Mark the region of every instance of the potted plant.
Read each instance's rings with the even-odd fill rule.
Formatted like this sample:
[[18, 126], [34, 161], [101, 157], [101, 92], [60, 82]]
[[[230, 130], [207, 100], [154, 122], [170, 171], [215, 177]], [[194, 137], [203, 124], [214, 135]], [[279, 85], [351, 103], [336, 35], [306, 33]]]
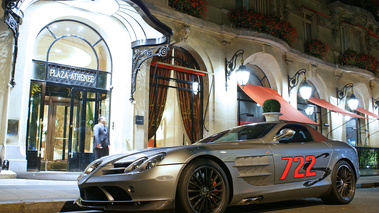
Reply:
[[262, 115], [265, 117], [266, 121], [279, 121], [279, 116], [283, 115], [280, 112], [280, 110], [281, 106], [279, 101], [275, 99], [267, 99], [263, 104], [262, 109], [263, 107], [263, 111]]

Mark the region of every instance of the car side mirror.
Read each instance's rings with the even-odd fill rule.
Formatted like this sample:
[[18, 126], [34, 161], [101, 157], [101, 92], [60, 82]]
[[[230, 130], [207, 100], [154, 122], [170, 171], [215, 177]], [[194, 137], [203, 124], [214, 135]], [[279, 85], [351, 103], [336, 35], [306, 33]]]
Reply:
[[282, 129], [279, 134], [274, 137], [274, 141], [277, 141], [284, 138], [288, 138], [292, 137], [295, 133], [295, 131], [291, 129], [287, 128], [286, 129]]

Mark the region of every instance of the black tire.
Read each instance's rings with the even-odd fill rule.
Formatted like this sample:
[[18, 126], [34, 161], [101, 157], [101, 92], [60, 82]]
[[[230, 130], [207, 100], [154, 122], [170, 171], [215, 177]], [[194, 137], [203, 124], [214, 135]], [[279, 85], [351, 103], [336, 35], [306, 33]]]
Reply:
[[199, 159], [187, 165], [181, 175], [178, 183], [176, 205], [176, 212], [184, 212], [188, 213], [195, 212], [208, 212], [221, 213], [225, 211], [229, 201], [229, 185], [226, 174], [220, 166], [212, 160], [204, 159]]
[[333, 170], [332, 177], [332, 183], [330, 193], [322, 198], [325, 202], [332, 204], [347, 204], [351, 202], [355, 194], [356, 184], [356, 179], [354, 171], [352, 167], [347, 162], [342, 160], [342, 161], [338, 162]]

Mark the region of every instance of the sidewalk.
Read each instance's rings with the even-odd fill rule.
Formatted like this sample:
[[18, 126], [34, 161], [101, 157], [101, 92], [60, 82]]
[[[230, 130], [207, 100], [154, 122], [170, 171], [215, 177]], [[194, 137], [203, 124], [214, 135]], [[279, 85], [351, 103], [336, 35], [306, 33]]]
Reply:
[[[51, 212], [74, 211], [80, 211], [81, 209], [73, 203], [79, 196], [79, 191], [77, 185], [76, 178], [81, 173], [55, 172], [48, 172], [30, 173], [18, 174], [17, 179], [0, 179], [0, 212], [15, 212], [19, 213], [26, 212]], [[379, 187], [379, 176], [361, 176], [357, 183], [357, 188], [364, 188]]]

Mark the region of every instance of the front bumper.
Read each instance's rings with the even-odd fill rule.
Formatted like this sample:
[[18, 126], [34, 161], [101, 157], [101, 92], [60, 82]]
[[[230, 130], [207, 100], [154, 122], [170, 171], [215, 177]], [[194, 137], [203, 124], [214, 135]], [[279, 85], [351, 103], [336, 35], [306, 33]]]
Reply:
[[174, 200], [151, 201], [140, 202], [126, 201], [85, 201], [80, 198], [75, 201], [76, 204], [82, 208], [86, 209], [95, 209], [107, 211], [112, 211], [133, 212], [137, 212], [158, 211], [170, 210], [174, 209], [175, 205], [175, 204]]
[[78, 181], [78, 185], [80, 192], [80, 198], [75, 202], [80, 206], [84, 208], [115, 211], [119, 210], [132, 212], [139, 211], [162, 210], [168, 210], [174, 208], [174, 202], [176, 193], [176, 189], [179, 175], [184, 164], [177, 164], [175, 165], [164, 165], [155, 167], [150, 170], [136, 174], [112, 174], [93, 176], [89, 175], [84, 177]]

